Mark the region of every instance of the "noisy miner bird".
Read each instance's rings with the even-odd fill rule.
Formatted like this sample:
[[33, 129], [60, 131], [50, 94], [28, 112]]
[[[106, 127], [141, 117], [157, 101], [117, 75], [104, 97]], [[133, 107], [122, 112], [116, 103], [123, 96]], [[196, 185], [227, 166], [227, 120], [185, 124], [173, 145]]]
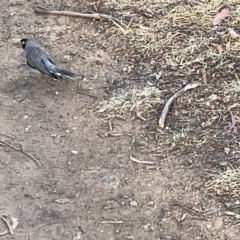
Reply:
[[58, 79], [62, 79], [62, 76], [65, 76], [69, 78], [76, 79], [81, 77], [69, 71], [62, 69], [61, 69], [54, 64], [54, 63], [48, 56], [45, 52], [35, 45], [35, 44], [32, 40], [25, 38], [24, 38], [20, 40], [22, 48], [24, 49], [25, 53], [26, 62], [29, 67], [35, 72], [41, 73], [45, 75], [51, 76], [53, 78]]

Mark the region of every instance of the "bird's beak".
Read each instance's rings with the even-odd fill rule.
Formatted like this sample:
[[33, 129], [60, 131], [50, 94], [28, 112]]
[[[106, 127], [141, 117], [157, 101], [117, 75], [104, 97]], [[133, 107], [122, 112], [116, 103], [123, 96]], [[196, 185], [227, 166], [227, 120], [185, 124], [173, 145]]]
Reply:
[[15, 38], [11, 40], [13, 41], [12, 42], [15, 44], [20, 44], [20, 40], [22, 39], [18, 38], [20, 39]]

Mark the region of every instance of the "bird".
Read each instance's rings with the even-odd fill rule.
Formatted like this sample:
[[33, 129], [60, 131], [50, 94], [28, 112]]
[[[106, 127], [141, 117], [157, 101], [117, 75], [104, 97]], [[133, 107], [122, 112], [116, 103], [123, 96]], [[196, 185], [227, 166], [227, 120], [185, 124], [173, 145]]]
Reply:
[[72, 79], [77, 79], [81, 77], [71, 72], [60, 68], [56, 66], [54, 62], [49, 58], [48, 54], [38, 47], [37, 46], [31, 39], [26, 38], [22, 38], [20, 41], [21, 45], [25, 52], [25, 57], [27, 65], [28, 65], [33, 72], [36, 72], [52, 77], [52, 78], [62, 80], [62, 76], [65, 76]]

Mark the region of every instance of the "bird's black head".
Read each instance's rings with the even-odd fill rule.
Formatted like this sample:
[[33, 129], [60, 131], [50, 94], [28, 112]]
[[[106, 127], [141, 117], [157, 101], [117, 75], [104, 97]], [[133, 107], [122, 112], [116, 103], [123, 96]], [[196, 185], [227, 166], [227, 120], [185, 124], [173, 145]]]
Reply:
[[22, 48], [25, 49], [25, 47], [28, 40], [29, 42], [29, 39], [25, 38], [24, 38], [20, 40]]

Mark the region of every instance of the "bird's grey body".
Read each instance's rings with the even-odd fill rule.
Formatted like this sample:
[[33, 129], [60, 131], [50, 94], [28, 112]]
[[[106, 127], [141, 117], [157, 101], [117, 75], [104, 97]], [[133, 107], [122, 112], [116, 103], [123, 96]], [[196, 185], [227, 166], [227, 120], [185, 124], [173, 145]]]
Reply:
[[35, 43], [29, 39], [23, 38], [25, 39], [21, 39], [21, 45], [25, 52], [25, 55], [26, 61], [28, 65], [31, 69], [39, 72], [45, 75], [47, 75], [57, 79], [62, 79], [62, 75], [75, 79], [81, 77], [69, 71], [58, 68], [45, 52], [35, 45]]

